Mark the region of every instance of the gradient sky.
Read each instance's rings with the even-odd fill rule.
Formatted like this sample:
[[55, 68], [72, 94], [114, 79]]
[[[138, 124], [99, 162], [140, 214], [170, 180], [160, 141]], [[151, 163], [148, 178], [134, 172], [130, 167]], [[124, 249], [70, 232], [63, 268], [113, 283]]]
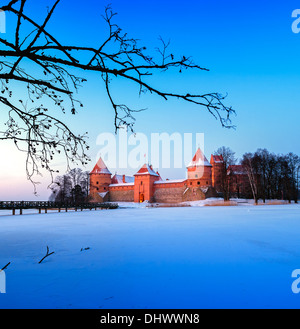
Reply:
[[[48, 29], [63, 43], [98, 46], [107, 34], [101, 16], [105, 5], [109, 3], [118, 14], [116, 21], [130, 36], [141, 39], [141, 45], [146, 45], [150, 54], [154, 54], [154, 48], [159, 44], [158, 36], [171, 40], [171, 50], [174, 54], [192, 56], [196, 63], [210, 69], [210, 72], [189, 71], [179, 75], [177, 71], [158, 75], [151, 80], [155, 86], [167, 91], [188, 92], [215, 92], [228, 93], [226, 104], [233, 106], [237, 113], [233, 120], [237, 130], [226, 130], [204, 109], [175, 100], [167, 102], [156, 96], [146, 95], [139, 99], [137, 95], [138, 88], [116, 80], [112, 90], [118, 101], [149, 108], [145, 112], [137, 114], [135, 130], [146, 134], [167, 132], [192, 133], [205, 133], [205, 153], [207, 157], [219, 147], [225, 145], [231, 147], [239, 158], [247, 151], [253, 152], [259, 148], [266, 148], [273, 152], [280, 153], [292, 152], [300, 154], [299, 140], [300, 98], [300, 34], [293, 34], [291, 27], [293, 20], [292, 11], [300, 7], [299, 1], [272, 1], [272, 4], [261, 1], [224, 1], [218, 0], [162, 1], [154, 0], [150, 2], [117, 0], [105, 1], [78, 1], [62, 0]], [[106, 96], [102, 80], [95, 74], [85, 75], [89, 80], [80, 91], [78, 97], [84, 104], [84, 110], [75, 117], [67, 114], [64, 120], [70, 124], [77, 133], [88, 131], [92, 162], [86, 169], [91, 170], [100, 147], [96, 145], [96, 137], [103, 132], [114, 132], [112, 110]], [[1, 143], [0, 182], [0, 199], [6, 200], [15, 199], [34, 199], [32, 186], [25, 178], [25, 168], [24, 157], [16, 151], [11, 143]], [[29, 9], [36, 18], [46, 11], [46, 7], [51, 1], [28, 0]], [[40, 178], [39, 199], [47, 199], [49, 195], [47, 188], [49, 177]], [[183, 178], [186, 170], [161, 170], [163, 178]], [[7, 16], [7, 39], [12, 34], [13, 26]], [[0, 120], [4, 120], [5, 116], [0, 113]], [[127, 170], [126, 174], [133, 174], [132, 170]], [[62, 167], [63, 163], [57, 163], [57, 167]]]

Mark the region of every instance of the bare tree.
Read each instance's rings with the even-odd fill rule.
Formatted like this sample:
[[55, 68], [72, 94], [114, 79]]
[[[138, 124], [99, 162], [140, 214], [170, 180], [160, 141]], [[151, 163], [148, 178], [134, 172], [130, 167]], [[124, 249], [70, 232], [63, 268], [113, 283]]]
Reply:
[[67, 173], [62, 176], [57, 176], [54, 180], [50, 187], [52, 191], [52, 195], [50, 196], [49, 200], [63, 203], [68, 203], [68, 202], [77, 204], [81, 202], [87, 201], [89, 193], [89, 173], [79, 168], [74, 168]]
[[72, 182], [70, 176], [67, 174], [64, 175], [55, 177], [54, 181], [53, 182], [50, 187], [52, 191], [52, 193], [49, 199], [51, 201], [53, 201], [63, 203], [70, 201], [71, 195], [72, 186]]
[[81, 203], [79, 202], [87, 201], [88, 193], [89, 178], [89, 174], [88, 172], [84, 172], [82, 169], [78, 168], [73, 168], [68, 174], [71, 184], [71, 190], [72, 202], [76, 204]]
[[266, 203], [267, 187], [267, 176], [268, 168], [270, 160], [270, 156], [269, 152], [265, 149], [258, 149], [256, 153], [255, 154], [256, 161], [258, 168], [260, 179], [260, 185], [261, 189], [260, 193], [264, 203]]
[[256, 162], [255, 157], [252, 153], [246, 153], [245, 155], [244, 153], [241, 163], [245, 170], [247, 174], [251, 188], [254, 200], [257, 205], [258, 203], [259, 198], [258, 193], [258, 179], [257, 166]]
[[299, 158], [299, 162], [297, 168], [296, 180], [297, 190], [297, 199], [296, 203], [298, 203], [299, 196], [300, 192], [300, 183], [299, 185], [300, 178], [299, 174], [300, 168], [300, 156]]
[[228, 147], [223, 146], [218, 149], [215, 153], [215, 155], [222, 155], [223, 159], [221, 177], [221, 189], [224, 197], [224, 201], [229, 201], [230, 199], [230, 188], [231, 180], [229, 176], [230, 174], [229, 170], [228, 170], [230, 166], [234, 165], [236, 163], [235, 152], [233, 151]]
[[298, 169], [300, 162], [300, 157], [295, 154], [291, 152], [286, 156], [286, 159], [288, 164], [289, 172], [290, 192], [290, 196], [289, 201], [291, 201], [291, 199], [295, 201], [295, 203], [298, 203]]
[[[114, 78], [120, 78], [139, 86], [139, 94], [149, 92], [166, 100], [173, 98], [179, 99], [206, 109], [219, 121], [223, 127], [231, 127], [231, 116], [235, 111], [223, 103], [225, 96], [218, 93], [199, 94], [177, 93], [156, 89], [148, 79], [157, 72], [175, 69], [180, 72], [184, 69], [196, 69], [202, 71], [208, 71], [207, 69], [195, 64], [190, 57], [183, 56], [177, 57], [169, 51], [169, 44], [161, 40], [161, 47], [157, 48], [156, 56], [146, 55], [146, 47], [139, 46], [137, 39], [129, 38], [113, 20], [116, 15], [110, 7], [106, 7], [104, 17], [108, 30], [108, 36], [102, 41], [95, 40], [96, 46], [87, 47], [59, 43], [59, 38], [48, 32], [47, 26], [61, 0], [56, 0], [42, 21], [38, 22], [30, 16], [29, 0], [12, 0], [0, 8], [8, 14], [16, 17], [16, 23], [14, 37], [11, 41], [0, 37], [0, 83], [1, 91], [0, 102], [2, 106], [2, 111], [7, 111], [7, 121], [4, 128], [0, 132], [0, 140], [12, 140], [19, 149], [27, 153], [26, 169], [28, 179], [34, 183], [34, 176], [40, 173], [40, 168], [44, 168], [52, 174], [51, 163], [55, 155], [62, 153], [66, 157], [68, 169], [70, 163], [78, 163], [86, 165], [89, 158], [87, 154], [86, 133], [77, 136], [69, 126], [59, 119], [54, 113], [55, 108], [59, 108], [63, 113], [70, 112], [74, 115], [84, 105], [75, 98], [75, 94], [86, 79], [78, 76], [78, 71], [98, 73], [104, 84], [105, 89], [115, 115], [114, 124], [116, 131], [122, 126], [126, 126], [132, 130], [135, 119], [134, 115], [143, 109], [133, 109], [115, 99], [110, 87]], [[15, 90], [21, 88], [26, 96], [17, 97]], [[47, 102], [53, 103], [47, 106]]]
[[278, 174], [277, 170], [278, 166], [277, 156], [273, 153], [269, 153], [268, 160], [266, 178], [267, 186], [266, 184], [267, 194], [267, 198], [270, 199], [274, 199], [277, 197], [278, 193]]

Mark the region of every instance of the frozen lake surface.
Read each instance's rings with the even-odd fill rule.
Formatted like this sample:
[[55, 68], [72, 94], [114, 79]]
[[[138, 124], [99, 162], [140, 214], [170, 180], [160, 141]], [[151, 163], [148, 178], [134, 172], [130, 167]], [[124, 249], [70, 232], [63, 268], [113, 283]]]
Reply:
[[[6, 294], [0, 294], [0, 308], [166, 308], [300, 308], [300, 296], [292, 293], [292, 272], [300, 267], [300, 205], [295, 205], [273, 206], [209, 207], [167, 208], [127, 208], [112, 210], [38, 214], [28, 214], [17, 216], [0, 216], [0, 268], [11, 262], [6, 271]], [[47, 246], [56, 253], [38, 264], [46, 252]], [[81, 251], [82, 247], [91, 249]]]

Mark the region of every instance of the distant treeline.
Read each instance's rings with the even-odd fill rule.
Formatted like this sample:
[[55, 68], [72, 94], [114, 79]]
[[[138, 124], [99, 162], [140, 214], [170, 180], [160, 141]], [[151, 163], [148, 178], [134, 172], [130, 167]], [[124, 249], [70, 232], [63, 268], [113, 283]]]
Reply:
[[299, 156], [293, 153], [290, 153], [286, 155], [270, 153], [267, 149], [260, 149], [253, 153], [248, 153], [244, 154], [241, 163], [248, 177], [254, 199], [257, 201], [259, 199], [280, 199], [298, 202], [299, 186], [299, 180], [300, 160]]
[[[268, 199], [276, 199], [292, 201], [298, 202], [299, 186], [300, 157], [292, 152], [286, 155], [272, 153], [265, 149], [259, 149], [254, 153], [245, 153], [239, 162], [235, 157], [235, 152], [229, 148], [223, 146], [214, 153], [217, 155], [222, 155], [224, 161], [223, 163], [221, 191], [224, 196], [224, 200], [229, 200], [231, 196], [236, 196], [234, 184], [239, 183], [243, 185], [246, 198], [253, 198], [256, 202], [261, 198], [264, 202]], [[230, 168], [234, 168], [239, 172], [234, 177], [235, 171]]]

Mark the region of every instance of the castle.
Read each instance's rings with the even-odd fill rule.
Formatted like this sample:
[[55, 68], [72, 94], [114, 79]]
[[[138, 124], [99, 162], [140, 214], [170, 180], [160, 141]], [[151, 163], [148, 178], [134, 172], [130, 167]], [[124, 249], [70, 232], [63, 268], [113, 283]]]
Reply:
[[[95, 202], [131, 202], [140, 203], [146, 201], [160, 203], [176, 203], [201, 200], [220, 195], [221, 189], [224, 162], [222, 155], [212, 155], [209, 163], [203, 152], [199, 148], [191, 162], [187, 168], [187, 178], [178, 180], [163, 180], [158, 172], [154, 171], [151, 165], [145, 164], [134, 176], [116, 175], [112, 176], [101, 157], [90, 174], [90, 199]], [[230, 169], [233, 179], [233, 192], [241, 193], [245, 187], [245, 173], [241, 170], [240, 166], [232, 166]]]

